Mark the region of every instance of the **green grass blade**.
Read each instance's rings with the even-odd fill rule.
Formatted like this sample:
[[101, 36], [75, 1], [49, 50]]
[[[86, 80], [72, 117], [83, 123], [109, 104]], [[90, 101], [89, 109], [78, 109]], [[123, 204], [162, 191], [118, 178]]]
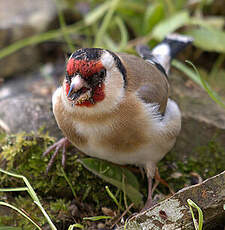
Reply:
[[182, 11], [181, 11], [173, 15], [172, 16], [161, 21], [153, 28], [152, 33], [153, 37], [158, 40], [161, 40], [168, 34], [183, 26], [188, 24], [189, 22], [189, 12], [186, 10]]
[[221, 69], [223, 64], [225, 60], [225, 54], [223, 53], [221, 54], [220, 54], [214, 63], [209, 75], [211, 77], [209, 78], [214, 78], [215, 76], [216, 75], [217, 75], [219, 69]]
[[40, 202], [34, 201], [34, 202], [39, 208], [45, 217], [49, 224], [52, 230], [57, 230], [57, 228], [55, 226], [52, 222], [50, 218], [42, 206]]
[[84, 226], [80, 224], [76, 223], [77, 224], [70, 225], [68, 229], [69, 230], [74, 230], [72, 229], [76, 228], [84, 229]]
[[23, 179], [23, 180], [26, 185], [28, 189], [28, 192], [32, 198], [34, 200], [38, 202], [40, 202], [37, 196], [36, 195], [36, 194], [33, 189], [28, 180], [24, 176], [9, 172], [2, 169], [0, 169], [0, 172], [4, 173], [11, 176], [18, 178]]
[[[62, 36], [62, 33], [61, 28], [59, 29], [53, 30], [43, 33], [34, 35], [30, 37], [23, 39], [20, 40], [0, 50], [0, 59], [1, 59], [27, 46], [38, 44], [42, 42], [58, 38]], [[72, 25], [64, 27], [64, 34], [69, 34], [74, 33], [78, 31], [83, 28], [84, 28], [85, 24], [84, 26], [83, 22], [79, 22]]]
[[69, 35], [69, 34], [65, 32], [67, 26], [66, 25], [65, 19], [62, 11], [60, 8], [60, 0], [55, 0], [56, 4], [56, 6], [58, 14], [59, 21], [62, 33], [65, 40], [71, 53], [74, 51], [75, 47], [74, 48], [72, 40]]
[[41, 203], [38, 198], [34, 190], [29, 182], [25, 176], [24, 178], [24, 176], [9, 172], [2, 169], [0, 169], [0, 172], [4, 173], [11, 176], [18, 178], [23, 179], [23, 180], [26, 185], [28, 189], [27, 191], [31, 197], [34, 201], [35, 205], [36, 203], [37, 205], [40, 209], [47, 220], [52, 230], [57, 230], [55, 226], [52, 222], [51, 220], [45, 211], [41, 204]]
[[201, 49], [206, 51], [213, 52], [225, 53], [225, 31], [221, 29], [222, 30], [210, 27], [209, 28], [203, 27], [198, 27], [200, 28], [195, 28], [187, 30], [185, 33], [190, 36], [194, 38], [194, 45]]
[[97, 7], [87, 14], [85, 18], [84, 19], [85, 26], [86, 25], [88, 26], [94, 23], [105, 14], [105, 13], [110, 7], [111, 6], [111, 2], [110, 1], [106, 1], [106, 2], [101, 4], [101, 5]]
[[95, 221], [107, 219], [111, 219], [113, 217], [109, 216], [94, 216], [92, 217], [84, 217], [83, 220], [88, 220]]
[[122, 186], [124, 198], [125, 209], [129, 208], [128, 207], [127, 199], [126, 192], [125, 179], [125, 175], [123, 174], [122, 182]]
[[18, 227], [14, 227], [4, 226], [0, 226], [0, 230], [24, 230], [22, 228]]
[[174, 4], [172, 0], [165, 0], [166, 5], [167, 5], [168, 12], [171, 16], [172, 15], [174, 14], [176, 10]]
[[119, 51], [119, 47], [117, 45], [111, 38], [108, 34], [105, 34], [104, 39], [103, 37], [104, 41], [103, 39], [105, 45], [107, 48], [108, 49], [112, 51], [117, 52]]
[[18, 178], [21, 178], [21, 180], [23, 176], [21, 175], [20, 175], [6, 171], [0, 168], [0, 172], [1, 172], [8, 175]]
[[110, 197], [114, 202], [117, 206], [119, 210], [123, 210], [120, 204], [117, 200], [116, 198], [110, 190], [108, 186], [105, 186], [105, 188], [107, 192]]
[[18, 188], [0, 188], [0, 192], [9, 192], [22, 191], [28, 191], [28, 188], [26, 187], [22, 187]]
[[[187, 202], [189, 206], [193, 220], [195, 228], [195, 230], [202, 230], [203, 224], [203, 213], [201, 209], [190, 199], [188, 199]], [[194, 215], [192, 208], [192, 207], [197, 209], [198, 213], [198, 224], [196, 223]]]
[[104, 38], [103, 36], [102, 40], [107, 48], [107, 49], [111, 49], [109, 50], [116, 52], [122, 51], [127, 45], [128, 39], [128, 32], [125, 25], [123, 20], [118, 16], [117, 16], [113, 18], [113, 19], [118, 27], [120, 31], [120, 36], [121, 36], [119, 45], [118, 43], [117, 45], [108, 34], [104, 34]]
[[165, 14], [164, 6], [162, 2], [154, 2], [153, 4], [149, 4], [145, 11], [143, 26], [143, 34], [147, 34], [147, 33], [151, 32], [154, 27], [155, 26], [164, 18]]
[[40, 230], [42, 230], [39, 225], [36, 224], [32, 219], [19, 209], [12, 205], [5, 202], [0, 201], [0, 205], [2, 205], [10, 208], [16, 211], [21, 214], [21, 215], [27, 219], [33, 224]]
[[125, 221], [124, 228], [124, 230], [126, 230], [127, 225], [128, 221], [128, 217]]
[[174, 59], [172, 62], [172, 66], [176, 67], [179, 70], [184, 73], [196, 83], [202, 87], [203, 87], [203, 86], [200, 79], [199, 78], [192, 69], [188, 67], [184, 64], [179, 61]]
[[128, 32], [125, 25], [123, 20], [118, 16], [116, 18], [115, 16], [115, 21], [118, 26], [118, 27], [120, 31], [121, 37], [120, 41], [121, 39], [119, 46], [119, 51], [123, 50], [126, 46], [128, 41]]
[[211, 98], [218, 104], [223, 108], [225, 109], [225, 105], [222, 100], [216, 92], [212, 90], [208, 83], [205, 81], [203, 79], [200, 75], [197, 69], [190, 61], [186, 61], [188, 64], [192, 66], [195, 71], [196, 74], [200, 80], [203, 87]]
[[61, 168], [61, 170], [65, 179], [67, 182], [76, 200], [78, 200], [77, 194], [76, 193], [70, 181], [65, 172], [63, 168]]
[[190, 18], [190, 20], [189, 24], [192, 25], [199, 26], [210, 29], [211, 28], [213, 28], [221, 30], [223, 29], [225, 23], [224, 18], [225, 17], [215, 16], [209, 16], [201, 18], [202, 17], [194, 17], [194, 16]]
[[120, 0], [115, 0], [111, 1], [110, 7], [107, 13], [104, 18], [102, 23], [97, 33], [96, 34], [94, 45], [94, 47], [102, 47], [102, 40], [107, 29], [109, 25], [113, 15], [118, 5], [119, 1]]
[[194, 70], [194, 71], [182, 63], [176, 60], [173, 60], [172, 63], [172, 65], [178, 69], [183, 72], [195, 82], [199, 85], [204, 89], [205, 89], [209, 96], [219, 105], [223, 108], [225, 109], [225, 105], [221, 98], [219, 96], [215, 91], [213, 91], [209, 84], [205, 81], [204, 80], [200, 75], [197, 69], [191, 62], [187, 61], [186, 62], [190, 65], [191, 65]]

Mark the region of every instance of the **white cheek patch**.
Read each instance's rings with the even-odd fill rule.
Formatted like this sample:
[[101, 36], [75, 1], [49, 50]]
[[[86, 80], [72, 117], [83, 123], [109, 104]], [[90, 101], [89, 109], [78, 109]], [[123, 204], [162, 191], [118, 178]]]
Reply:
[[105, 50], [101, 57], [101, 62], [106, 69], [109, 70], [114, 66], [114, 59], [110, 53], [106, 51]]

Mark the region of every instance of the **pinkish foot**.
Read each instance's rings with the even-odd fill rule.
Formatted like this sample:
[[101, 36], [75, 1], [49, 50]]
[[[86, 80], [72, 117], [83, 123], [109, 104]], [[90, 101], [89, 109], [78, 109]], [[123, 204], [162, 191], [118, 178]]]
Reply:
[[65, 137], [66, 138], [62, 138], [51, 146], [43, 153], [43, 157], [47, 156], [48, 154], [54, 150], [54, 151], [53, 155], [52, 155], [50, 160], [46, 169], [46, 173], [48, 173], [52, 166], [55, 160], [55, 159], [59, 152], [62, 147], [62, 166], [65, 167], [66, 159], [66, 148], [71, 144], [69, 140]]

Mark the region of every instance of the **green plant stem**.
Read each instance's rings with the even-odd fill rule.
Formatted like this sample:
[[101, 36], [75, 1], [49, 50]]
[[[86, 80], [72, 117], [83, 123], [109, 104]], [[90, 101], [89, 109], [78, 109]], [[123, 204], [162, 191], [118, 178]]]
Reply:
[[225, 109], [225, 105], [222, 100], [216, 92], [212, 90], [208, 83], [205, 81], [203, 79], [200, 75], [197, 69], [190, 61], [185, 61], [192, 66], [195, 71], [196, 75], [197, 75], [201, 82], [201, 84], [211, 98], [218, 104], [223, 108]]
[[102, 40], [104, 36], [104, 34], [106, 31], [109, 25], [115, 10], [116, 10], [117, 6], [119, 2], [119, 0], [113, 0], [111, 3], [110, 7], [107, 13], [104, 18], [102, 23], [101, 26], [96, 34], [94, 45], [94, 47], [101, 47], [102, 45]]
[[206, 0], [201, 0], [199, 3], [195, 12], [195, 15], [200, 16], [202, 15], [203, 9], [207, 2]]
[[26, 185], [28, 189], [27, 191], [31, 197], [34, 201], [35, 205], [36, 203], [37, 205], [40, 209], [47, 220], [52, 230], [57, 230], [55, 226], [52, 222], [51, 220], [45, 211], [41, 204], [41, 203], [38, 198], [34, 190], [29, 182], [26, 177], [14, 173], [8, 172], [2, 169], [0, 169], [0, 172], [7, 174], [7, 175], [22, 179], [23, 179], [23, 180]]
[[171, 15], [175, 12], [174, 3], [170, 0], [165, 0], [166, 3], [168, 8], [169, 15]]
[[63, 168], [61, 168], [61, 170], [65, 179], [70, 187], [71, 191], [72, 191], [73, 195], [77, 201], [78, 199], [78, 197], [70, 181], [65, 172]]
[[66, 33], [66, 26], [67, 28], [64, 16], [62, 10], [60, 8], [60, 0], [55, 0], [56, 4], [56, 6], [58, 13], [59, 21], [62, 33], [65, 40], [67, 44], [70, 51], [71, 52], [75, 51], [73, 50], [75, 49], [73, 45], [72, 40], [69, 35], [70, 34]]
[[118, 16], [116, 16], [115, 19], [115, 21], [119, 28], [121, 36], [121, 42], [120, 42], [118, 50], [120, 51], [124, 49], [127, 45], [128, 39], [128, 33], [125, 25], [123, 20]]
[[103, 16], [106, 11], [110, 8], [111, 4], [111, 2], [109, 1], [107, 1], [101, 4], [90, 12], [85, 16], [84, 21], [85, 25], [89, 26], [90, 25], [94, 24], [95, 26], [95, 23], [99, 18]]
[[11, 192], [14, 191], [12, 192], [17, 191], [28, 191], [28, 188], [26, 187], [22, 187], [18, 188], [0, 188], [0, 192]]
[[84, 226], [80, 224], [77, 223], [77, 224], [70, 225], [68, 229], [69, 230], [74, 230], [72, 229], [76, 228], [84, 229]]
[[192, 69], [191, 69], [184, 64], [179, 61], [174, 59], [172, 62], [172, 66], [176, 67], [177, 69], [186, 74], [189, 78], [202, 87], [203, 87], [203, 86], [200, 79], [199, 78]]
[[108, 186], [105, 186], [105, 188], [107, 192], [112, 199], [115, 203], [120, 211], [121, 209], [122, 211], [122, 207], [121, 206], [114, 195], [113, 195]]
[[123, 191], [124, 199], [125, 209], [129, 208], [128, 207], [127, 200], [126, 191], [125, 180], [125, 176], [123, 173], [122, 182]]
[[[200, 209], [196, 203], [195, 203], [190, 199], [188, 199], [187, 202], [189, 206], [193, 220], [194, 224], [195, 230], [202, 230], [203, 224], [203, 213], [201, 209]], [[199, 216], [198, 217], [198, 226], [195, 220], [194, 214], [192, 208], [192, 207], [196, 208], [198, 212]]]
[[[1, 59], [27, 46], [38, 44], [45, 41], [61, 37], [62, 35], [61, 27], [60, 29], [52, 30], [48, 32], [40, 34], [37, 34], [33, 36], [20, 40], [0, 50], [0, 59]], [[72, 25], [68, 26], [64, 29], [64, 34], [69, 34], [74, 33], [78, 31], [83, 28], [84, 28], [85, 24], [84, 26], [83, 22], [79, 22]]]
[[10, 208], [16, 211], [21, 214], [21, 215], [27, 219], [33, 224], [40, 230], [42, 230], [39, 225], [34, 222], [31, 218], [22, 211], [14, 206], [5, 202], [0, 201], [0, 205], [2, 205]]
[[38, 202], [40, 203], [40, 202], [37, 196], [29, 182], [25, 176], [24, 178], [24, 176], [9, 172], [6, 171], [2, 169], [0, 169], [0, 172], [4, 173], [11, 176], [18, 178], [23, 179], [23, 180], [26, 185], [28, 189], [28, 192], [32, 198], [33, 199]]
[[57, 230], [57, 229], [53, 223], [52, 222], [50, 218], [42, 206], [41, 203], [40, 203], [36, 201], [33, 202], [39, 207], [39, 208], [47, 220], [52, 230]]
[[94, 216], [92, 217], [84, 217], [83, 220], [88, 220], [95, 221], [109, 219], [113, 218], [110, 216]]
[[214, 78], [215, 76], [218, 72], [218, 71], [223, 63], [225, 59], [225, 54], [223, 53], [219, 55], [219, 56], [215, 62], [211, 71], [209, 75], [210, 75], [210, 78]]

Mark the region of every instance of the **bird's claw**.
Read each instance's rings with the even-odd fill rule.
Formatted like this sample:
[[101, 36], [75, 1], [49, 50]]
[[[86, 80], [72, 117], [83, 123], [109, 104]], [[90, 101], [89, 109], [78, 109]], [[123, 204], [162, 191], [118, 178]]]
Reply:
[[52, 166], [55, 160], [55, 159], [59, 152], [62, 147], [62, 165], [65, 169], [66, 157], [66, 150], [67, 146], [71, 143], [70, 142], [67, 138], [61, 138], [61, 139], [48, 148], [43, 154], [43, 157], [47, 156], [48, 154], [54, 150], [55, 150], [48, 164], [46, 170], [47, 175]]

